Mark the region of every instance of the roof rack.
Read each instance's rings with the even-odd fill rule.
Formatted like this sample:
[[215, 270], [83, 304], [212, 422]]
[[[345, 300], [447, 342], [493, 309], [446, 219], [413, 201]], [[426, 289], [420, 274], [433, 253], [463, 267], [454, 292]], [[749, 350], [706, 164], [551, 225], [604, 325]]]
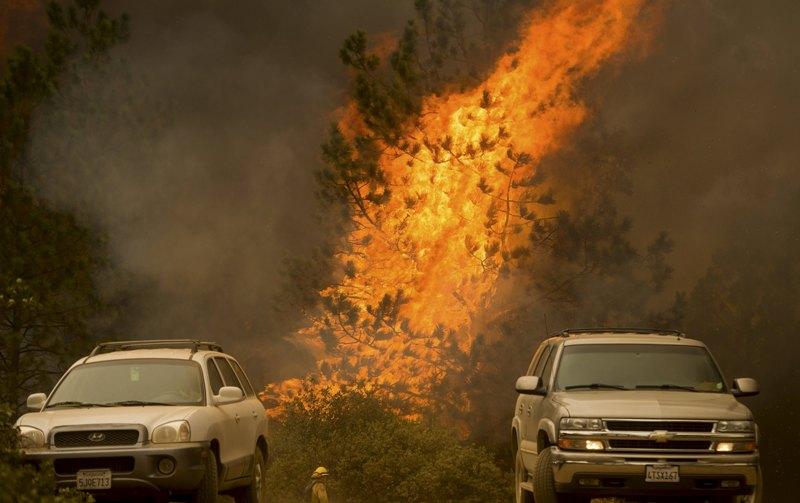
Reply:
[[572, 335], [583, 334], [619, 333], [618, 334], [626, 333], [645, 334], [668, 336], [676, 336], [678, 339], [686, 337], [684, 333], [680, 331], [674, 330], [643, 328], [611, 327], [607, 328], [599, 327], [594, 328], [589, 328], [567, 329], [557, 333], [556, 336], [567, 337]]
[[163, 348], [184, 349], [182, 348], [190, 349], [192, 354], [200, 350], [205, 350], [223, 352], [222, 347], [216, 343], [204, 341], [188, 339], [165, 339], [161, 340], [136, 340], [109, 342], [101, 343], [95, 347], [88, 357], [91, 357], [100, 354], [133, 349], [156, 349]]

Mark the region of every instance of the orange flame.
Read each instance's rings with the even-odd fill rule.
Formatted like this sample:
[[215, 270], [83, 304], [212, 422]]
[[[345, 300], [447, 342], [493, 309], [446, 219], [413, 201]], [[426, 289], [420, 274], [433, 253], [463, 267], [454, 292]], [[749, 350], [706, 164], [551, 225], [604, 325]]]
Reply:
[[[316, 353], [319, 363], [314, 385], [337, 389], [339, 384], [358, 379], [389, 389], [400, 384], [410, 396], [424, 400], [427, 389], [452, 368], [443, 351], [450, 344], [466, 350], [472, 339], [472, 324], [494, 295], [496, 281], [506, 263], [526, 237], [526, 229], [554, 213], [545, 188], [536, 177], [536, 162], [558, 149], [588, 114], [586, 106], [577, 98], [579, 84], [632, 41], [643, 6], [642, 0], [561, 1], [533, 13], [524, 31], [518, 51], [502, 56], [483, 85], [469, 91], [425, 99], [421, 116], [408, 133], [403, 147], [387, 149], [379, 163], [394, 193], [390, 201], [370, 214], [355, 214], [354, 229], [347, 238], [352, 247], [338, 256], [347, 273], [340, 282], [321, 291], [323, 298], [354, 298], [359, 312], [373, 315], [384, 307], [398, 312], [379, 313], [384, 321], [371, 327], [378, 332], [369, 335], [337, 318], [316, 319], [296, 336]], [[286, 401], [305, 383], [295, 379], [269, 386], [262, 397]], [[352, 105], [342, 122], [343, 129], [356, 128]], [[326, 337], [337, 341], [335, 350], [324, 343]]]

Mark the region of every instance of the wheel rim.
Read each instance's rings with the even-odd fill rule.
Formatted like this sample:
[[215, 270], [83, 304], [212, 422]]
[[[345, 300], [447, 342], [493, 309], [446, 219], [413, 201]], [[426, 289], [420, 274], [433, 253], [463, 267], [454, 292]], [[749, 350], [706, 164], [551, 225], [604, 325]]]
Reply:
[[259, 502], [264, 502], [264, 494], [262, 481], [263, 475], [263, 469], [260, 460], [255, 463], [254, 478], [253, 482], [255, 489], [256, 494]]

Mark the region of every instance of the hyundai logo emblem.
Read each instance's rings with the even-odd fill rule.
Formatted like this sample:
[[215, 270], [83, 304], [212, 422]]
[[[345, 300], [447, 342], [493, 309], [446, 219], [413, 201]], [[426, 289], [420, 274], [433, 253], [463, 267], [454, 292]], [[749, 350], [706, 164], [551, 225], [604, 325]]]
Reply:
[[106, 437], [105, 433], [99, 432], [93, 432], [89, 434], [88, 439], [92, 442], [99, 442], [103, 441]]

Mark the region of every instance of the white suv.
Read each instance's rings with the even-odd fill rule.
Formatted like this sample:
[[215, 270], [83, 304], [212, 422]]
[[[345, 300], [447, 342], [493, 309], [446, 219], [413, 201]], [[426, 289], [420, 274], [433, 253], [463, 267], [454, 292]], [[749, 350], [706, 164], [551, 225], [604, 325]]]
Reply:
[[77, 362], [63, 375], [49, 396], [39, 392], [28, 397], [28, 409], [34, 411], [19, 418], [17, 425], [25, 458], [33, 462], [52, 461], [59, 484], [89, 491], [97, 498], [121, 493], [128, 497], [139, 493], [202, 502], [215, 502], [218, 492], [231, 493], [238, 502], [263, 502], [265, 465], [268, 455], [266, 413], [242, 367], [216, 344], [191, 340], [106, 342]]

